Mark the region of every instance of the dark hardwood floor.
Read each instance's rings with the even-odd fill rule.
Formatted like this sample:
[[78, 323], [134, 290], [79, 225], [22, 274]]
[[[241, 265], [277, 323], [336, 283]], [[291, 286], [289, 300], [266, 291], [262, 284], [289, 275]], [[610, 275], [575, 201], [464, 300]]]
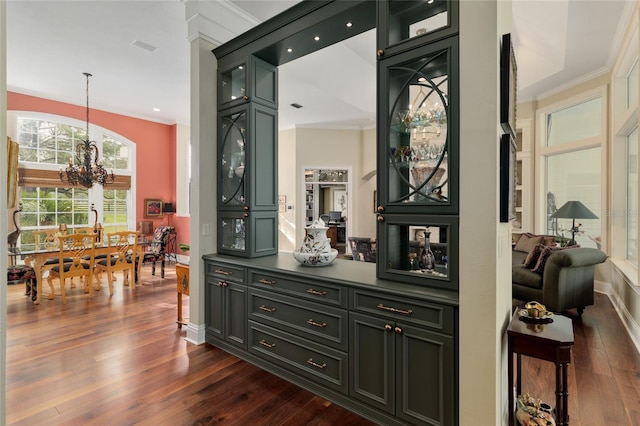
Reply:
[[[24, 295], [24, 285], [8, 286], [7, 421], [8, 425], [201, 425], [214, 424], [237, 425], [367, 425], [371, 423], [335, 405], [207, 344], [197, 346], [184, 341], [185, 333], [176, 327], [175, 269], [169, 266], [165, 279], [150, 276], [150, 268], [145, 267], [142, 277], [145, 285], [132, 292], [128, 287], [123, 289], [119, 273], [115, 295], [109, 296], [105, 276], [101, 290], [91, 299], [84, 295], [80, 286], [68, 292], [67, 304], [63, 306], [59, 296], [53, 301], [44, 298], [41, 306], [34, 306]], [[569, 381], [571, 425], [640, 425], [640, 358], [606, 297], [597, 293], [595, 306], [587, 309], [582, 318], [574, 320], [575, 343]], [[523, 357], [523, 390], [546, 401], [553, 401], [554, 372], [552, 364]], [[184, 307], [188, 316], [188, 304], [185, 299]]]

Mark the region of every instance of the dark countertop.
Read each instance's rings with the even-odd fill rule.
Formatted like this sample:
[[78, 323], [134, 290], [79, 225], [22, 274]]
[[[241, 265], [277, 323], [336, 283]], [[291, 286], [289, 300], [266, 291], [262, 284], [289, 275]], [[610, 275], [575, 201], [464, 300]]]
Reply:
[[204, 260], [216, 261], [241, 266], [258, 268], [264, 271], [285, 273], [296, 276], [302, 279], [313, 277], [313, 279], [335, 284], [341, 282], [355, 288], [383, 291], [406, 297], [414, 296], [457, 307], [459, 303], [459, 296], [457, 292], [404, 283], [400, 282], [380, 279], [376, 278], [376, 264], [343, 259], [337, 259], [330, 265], [318, 267], [303, 266], [296, 261], [291, 253], [284, 252], [276, 255], [249, 259], [227, 255], [215, 254], [202, 255]]

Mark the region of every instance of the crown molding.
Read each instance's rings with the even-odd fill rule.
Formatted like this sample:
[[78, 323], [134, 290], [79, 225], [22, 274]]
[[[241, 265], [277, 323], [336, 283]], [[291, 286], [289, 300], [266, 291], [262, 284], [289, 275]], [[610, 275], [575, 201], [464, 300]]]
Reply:
[[198, 38], [203, 38], [217, 46], [221, 45], [254, 27], [260, 23], [260, 21], [236, 6], [228, 0], [219, 0], [214, 2], [193, 0], [187, 0], [185, 3], [185, 18], [188, 28], [188, 39], [190, 42]]

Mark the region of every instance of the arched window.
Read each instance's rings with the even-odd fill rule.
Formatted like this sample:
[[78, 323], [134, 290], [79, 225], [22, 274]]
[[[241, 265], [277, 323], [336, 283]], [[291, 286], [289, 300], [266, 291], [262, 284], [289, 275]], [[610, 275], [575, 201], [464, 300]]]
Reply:
[[10, 132], [19, 144], [19, 200], [22, 204], [22, 209], [20, 225], [22, 232], [19, 244], [24, 251], [34, 247], [33, 229], [54, 228], [64, 224], [70, 229], [92, 226], [97, 222], [101, 223], [105, 233], [118, 230], [135, 229], [135, 205], [132, 184], [135, 180], [135, 143], [108, 130], [95, 125], [89, 125], [89, 137], [95, 141], [105, 168], [112, 170], [116, 176], [115, 182], [104, 187], [98, 184], [88, 189], [81, 186], [72, 186], [60, 180], [59, 171], [69, 163], [76, 145], [86, 138], [86, 123], [71, 118], [40, 113], [13, 111], [9, 117]]

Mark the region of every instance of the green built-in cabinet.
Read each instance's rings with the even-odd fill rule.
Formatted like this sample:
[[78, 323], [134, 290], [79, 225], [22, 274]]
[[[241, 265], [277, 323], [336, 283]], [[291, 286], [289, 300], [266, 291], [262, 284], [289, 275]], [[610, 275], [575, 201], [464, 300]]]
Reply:
[[377, 131], [378, 149], [377, 166], [378, 276], [388, 279], [396, 279], [417, 284], [458, 290], [459, 140], [458, 67], [457, 3], [444, 1], [425, 2], [411, 1], [380, 2], [378, 36], [379, 48], [377, 65], [379, 78]]
[[[217, 209], [219, 254], [205, 255], [206, 281], [206, 341], [378, 423], [388, 425], [456, 425], [458, 421], [457, 361], [458, 357], [459, 221], [459, 142], [458, 1], [449, 0], [316, 0], [304, 1], [213, 51], [218, 62], [218, 156]], [[315, 268], [300, 266], [289, 253], [277, 253], [278, 214], [277, 195], [277, 137], [278, 81], [277, 66], [376, 27], [377, 48], [368, 54], [377, 59], [377, 264], [338, 259], [330, 266]]]
[[222, 68], [219, 74], [218, 150], [218, 252], [247, 257], [253, 257], [275, 254], [277, 250], [277, 142], [278, 123], [276, 105], [277, 101], [277, 68], [251, 56], [240, 64], [234, 64], [228, 68]]
[[205, 255], [207, 291], [207, 317], [206, 340], [238, 356], [381, 424], [456, 425], [456, 364], [455, 347], [457, 300], [454, 293], [441, 290], [420, 290], [414, 286], [376, 279], [374, 264], [338, 259], [330, 268], [310, 268], [300, 266], [290, 255], [283, 255], [252, 259], [215, 255]]

